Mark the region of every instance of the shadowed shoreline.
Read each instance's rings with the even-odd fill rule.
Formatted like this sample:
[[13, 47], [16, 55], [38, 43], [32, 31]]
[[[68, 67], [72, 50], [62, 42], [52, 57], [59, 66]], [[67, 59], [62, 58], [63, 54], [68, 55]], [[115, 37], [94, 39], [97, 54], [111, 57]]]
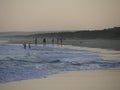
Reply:
[[107, 49], [116, 50], [120, 51], [120, 34], [119, 36], [120, 32], [120, 27], [113, 27], [115, 28], [104, 29], [104, 30], [84, 31], [67, 32], [56, 32], [40, 33], [41, 32], [35, 33], [35, 32], [30, 34], [29, 32], [28, 36], [27, 33], [24, 33], [25, 35], [18, 33], [19, 34], [15, 33], [16, 34], [12, 33], [12, 35], [9, 33], [3, 33], [5, 34], [1, 33], [0, 36], [0, 40], [5, 41], [9, 41], [6, 43], [17, 44], [21, 44], [25, 43], [27, 44], [31, 43], [29, 44], [34, 44], [35, 42], [35, 38], [37, 38], [37, 43], [39, 44], [43, 44], [43, 38], [46, 38], [46, 44], [51, 44], [53, 43], [52, 40], [54, 37], [54, 44], [58, 44], [57, 39], [62, 39], [62, 44], [65, 45], [70, 45], [83, 47], [98, 48]]
[[[63, 45], [70, 45], [84, 47], [96, 48], [107, 49], [120, 51], [120, 46], [119, 48], [120, 44], [120, 40], [110, 40], [106, 39], [108, 40], [102, 39], [65, 39], [67, 40], [63, 40]], [[5, 40], [3, 41], [7, 41], [3, 43], [14, 44], [18, 44], [29, 43], [34, 44], [34, 38], [21, 38], [15, 37], [13, 38], [6, 38], [2, 39], [2, 41]], [[52, 44], [51, 40], [53, 39], [51, 38], [47, 38], [47, 42], [45, 43], [50, 44]], [[38, 44], [43, 44], [42, 39], [43, 38], [38, 38]], [[57, 41], [55, 40], [54, 44], [57, 44]]]

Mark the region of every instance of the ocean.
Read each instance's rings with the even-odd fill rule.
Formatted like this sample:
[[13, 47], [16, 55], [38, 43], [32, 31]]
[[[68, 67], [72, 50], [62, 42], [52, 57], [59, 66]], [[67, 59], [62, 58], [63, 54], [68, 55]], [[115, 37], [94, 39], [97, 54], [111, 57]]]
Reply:
[[109, 58], [105, 58], [102, 56], [101, 56], [99, 52], [97, 52], [89, 50], [85, 50], [80, 47], [79, 49], [76, 49], [71, 46], [72, 47], [65, 46], [60, 47], [62, 46], [53, 45], [55, 46], [50, 45], [50, 44], [45, 46], [41, 45], [37, 45], [37, 46], [32, 44], [30, 49], [29, 50], [28, 45], [26, 49], [25, 50], [22, 44], [0, 44], [0, 83], [4, 83], [14, 81], [24, 80], [36, 78], [45, 78], [49, 76], [50, 75], [56, 74], [61, 72], [70, 71], [90, 70], [99, 70], [103, 69], [116, 68], [120, 67], [120, 58], [119, 60], [117, 59], [109, 60]]

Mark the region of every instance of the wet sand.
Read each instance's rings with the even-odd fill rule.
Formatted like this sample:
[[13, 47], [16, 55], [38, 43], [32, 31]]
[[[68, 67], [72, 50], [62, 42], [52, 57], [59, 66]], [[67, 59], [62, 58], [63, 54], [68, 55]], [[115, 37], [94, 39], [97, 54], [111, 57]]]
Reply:
[[66, 45], [70, 45], [84, 47], [97, 48], [108, 49], [112, 50], [116, 50], [120, 51], [120, 46], [119, 48], [120, 44], [120, 40], [116, 40], [104, 39], [79, 39], [77, 40], [65, 40], [64, 43]]
[[[113, 40], [109, 39], [67, 39], [63, 40], [63, 45], [70, 45], [83, 47], [98, 48], [107, 49], [116, 50], [120, 51], [120, 40], [115, 40], [111, 39]], [[11, 37], [9, 38], [1, 38], [1, 40], [5, 40], [9, 42], [7, 43], [22, 44], [25, 42], [26, 43], [33, 43], [34, 45], [34, 42], [35, 38], [31, 37], [26, 38], [24, 37]], [[52, 42], [52, 40], [51, 42], [52, 38], [46, 38], [47, 42], [47, 44], [51, 44]], [[42, 44], [43, 38], [38, 38], [38, 44]], [[56, 38], [54, 43], [56, 44], [57, 42]]]
[[112, 69], [108, 70], [104, 70], [88, 71], [80, 71], [66, 72], [59, 74], [51, 76], [47, 78], [39, 79], [26, 80], [13, 82], [2, 84], [0, 84], [0, 90], [120, 90], [120, 69]]
[[101, 57], [102, 55], [102, 59], [103, 57], [106, 61], [106, 59], [109, 60], [120, 60], [120, 51], [119, 50], [109, 49], [96, 48], [84, 47], [75, 46], [69, 45], [63, 45], [63, 47], [67, 48], [71, 48], [79, 50], [89, 50], [99, 54]]
[[[88, 71], [82, 71], [66, 72], [50, 76], [47, 78], [39, 79], [25, 80], [12, 82], [0, 84], [0, 90], [120, 90], [120, 70], [119, 68], [117, 69], [102, 70]], [[77, 40], [72, 41], [73, 40], [69, 41], [64, 41], [65, 46], [66, 44], [76, 46], [82, 46], [83, 48], [84, 49], [89, 50], [93, 50], [93, 51], [101, 53], [101, 54], [105, 59], [105, 57], [110, 59], [112, 58], [116, 58], [120, 60], [120, 50], [119, 40], [98, 40], [88, 40], [82, 41], [82, 43], [77, 44], [80, 40], [75, 41]], [[8, 43], [20, 43], [24, 42], [23, 40], [19, 41], [18, 42], [16, 38], [16, 41], [12, 41]], [[33, 44], [33, 39], [32, 38], [29, 42], [32, 42]], [[94, 47], [92, 48], [86, 48], [87, 46], [90, 47]], [[42, 43], [40, 39], [39, 43]], [[26, 38], [26, 40], [24, 41], [28, 42]], [[98, 49], [100, 48], [105, 48], [103, 49]], [[119, 51], [114, 51], [117, 50]], [[107, 44], [104, 44], [105, 43]], [[114, 44], [111, 44], [112, 43]], [[111, 46], [108, 46], [109, 45]]]

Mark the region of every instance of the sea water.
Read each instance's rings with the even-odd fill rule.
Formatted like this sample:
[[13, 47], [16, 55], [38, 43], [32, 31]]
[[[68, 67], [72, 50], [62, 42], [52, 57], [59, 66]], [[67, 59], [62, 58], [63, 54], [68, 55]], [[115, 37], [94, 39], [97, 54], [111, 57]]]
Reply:
[[49, 45], [45, 46], [41, 45], [31, 45], [31, 49], [28, 48], [28, 45], [26, 49], [25, 50], [22, 44], [0, 44], [0, 83], [8, 82], [13, 81], [23, 80], [37, 78], [44, 78], [50, 75], [65, 71], [70, 71], [89, 70], [97, 70], [104, 69], [115, 68], [120, 67], [120, 60], [116, 59], [112, 60], [108, 60], [104, 58], [98, 53], [90, 50], [86, 50], [79, 48], [80, 49], [69, 48], [54, 45], [55, 46]]

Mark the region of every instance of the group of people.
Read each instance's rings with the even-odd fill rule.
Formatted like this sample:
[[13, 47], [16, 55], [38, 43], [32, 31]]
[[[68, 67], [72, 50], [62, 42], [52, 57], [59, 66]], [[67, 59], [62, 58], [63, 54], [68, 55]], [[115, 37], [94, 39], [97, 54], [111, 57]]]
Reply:
[[[43, 41], [43, 45], [46, 45], [46, 38], [44, 38]], [[38, 43], [38, 41], [36, 37], [35, 39], [35, 45], [39, 44]]]
[[[56, 39], [57, 47], [60, 43], [61, 47], [63, 42], [62, 38], [58, 38]], [[46, 38], [43, 38], [43, 46], [46, 46], [47, 41]], [[34, 41], [35, 45], [39, 44], [38, 43], [38, 39], [36, 37]], [[53, 46], [55, 43], [55, 39], [53, 37], [51, 41], [52, 43]], [[27, 45], [26, 43], [23, 44], [24, 48], [25, 49], [26, 49]], [[29, 42], [28, 47], [30, 50], [31, 48], [31, 44]]]

